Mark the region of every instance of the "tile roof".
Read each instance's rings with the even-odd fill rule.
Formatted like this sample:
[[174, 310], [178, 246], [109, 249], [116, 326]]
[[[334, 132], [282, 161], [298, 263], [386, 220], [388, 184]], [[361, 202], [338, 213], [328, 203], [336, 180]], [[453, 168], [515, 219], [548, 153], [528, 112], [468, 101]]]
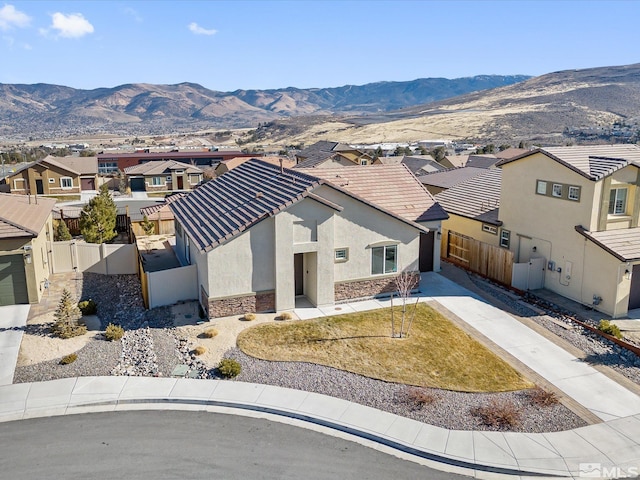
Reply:
[[77, 172], [81, 175], [94, 175], [98, 173], [98, 166], [97, 157], [89, 157], [69, 156], [57, 158], [57, 162], [65, 166], [69, 169]]
[[[342, 207], [314, 193], [319, 186], [325, 185], [366, 204], [387, 215], [393, 216], [419, 230], [426, 229], [417, 223], [417, 215], [423, 214], [428, 221], [433, 216], [446, 219], [446, 214], [427, 192], [418, 184], [423, 199], [427, 196], [432, 202], [431, 208], [426, 211], [415, 206], [415, 215], [404, 212], [405, 216], [397, 214], [392, 210], [392, 202], [386, 203], [379, 199], [375, 204], [373, 198], [360, 196], [361, 191], [353, 191], [340, 184], [327, 181], [306, 171], [287, 169], [281, 172], [280, 168], [258, 159], [251, 160], [208, 182], [170, 205], [175, 217], [184, 228], [200, 250], [206, 252], [234, 237], [264, 219], [274, 215], [305, 198], [310, 198], [336, 210], [341, 211]], [[378, 187], [388, 181], [387, 171], [379, 170], [376, 184]], [[394, 198], [404, 198], [405, 194], [397, 195], [401, 189], [396, 188]], [[417, 182], [408, 170], [402, 165], [406, 179], [407, 174]], [[381, 166], [366, 166], [362, 170], [377, 169]], [[349, 171], [361, 168], [349, 167]], [[348, 169], [341, 168], [341, 173]]]
[[511, 147], [504, 150], [495, 153], [495, 156], [500, 159], [509, 159], [529, 152], [531, 149], [523, 148], [519, 148]]
[[321, 183], [320, 179], [295, 170], [286, 170], [282, 174], [279, 168], [256, 159], [251, 159], [221, 176], [209, 181], [186, 196], [170, 204], [176, 218], [187, 231], [200, 250], [205, 252], [233, 237], [262, 220], [277, 213], [302, 199]]
[[405, 164], [414, 175], [418, 176], [439, 171], [443, 171], [447, 169], [446, 167], [438, 163], [431, 156], [428, 155], [424, 156], [404, 156], [401, 163]]
[[0, 193], [0, 238], [25, 237], [35, 237], [40, 233], [55, 204], [56, 200], [48, 198], [11, 194]]
[[541, 148], [507, 160], [500, 161], [497, 165], [501, 166], [537, 153], [541, 153], [583, 176], [594, 181], [599, 180], [630, 164], [640, 167], [640, 147], [632, 144], [618, 144], [614, 145], [600, 145], [557, 147], [549, 147]]
[[155, 160], [125, 168], [124, 172], [128, 175], [163, 175], [169, 173], [174, 170], [185, 170], [186, 173], [202, 173], [202, 170], [198, 167], [173, 160], [159, 161], [155, 161]]
[[501, 169], [487, 169], [480, 174], [448, 189], [435, 195], [435, 198], [447, 212], [491, 224], [498, 225], [502, 223], [498, 219], [500, 201]]
[[140, 208], [141, 215], [146, 215], [148, 219], [158, 220], [175, 218], [169, 207], [170, 204], [187, 195], [187, 192], [180, 192], [165, 197], [164, 202]]
[[488, 154], [482, 155], [478, 155], [474, 154], [469, 156], [465, 164], [465, 167], [484, 168], [484, 169], [489, 168], [495, 165], [499, 160], [495, 155]]
[[336, 142], [320, 141], [296, 154], [296, 158], [300, 160], [299, 163], [291, 168], [313, 168], [338, 155], [341, 155], [355, 162], [357, 161], [358, 156], [353, 154], [349, 155], [350, 152], [356, 151], [357, 150], [347, 145]]
[[436, 172], [418, 177], [418, 180], [425, 185], [443, 188], [450, 188], [469, 179], [484, 173], [487, 169], [472, 167], [462, 167]]
[[640, 227], [596, 232], [590, 232], [586, 230], [581, 226], [575, 226], [576, 231], [621, 261], [627, 262], [640, 260]]
[[[8, 178], [14, 176], [19, 173], [24, 171], [36, 165], [43, 164], [47, 164], [76, 175], [80, 175], [81, 173], [70, 165], [68, 165], [60, 161], [65, 157], [55, 157], [51, 155], [48, 155], [42, 159], [28, 163], [18, 168], [13, 172], [5, 176]], [[96, 171], [97, 173], [97, 166]]]
[[448, 215], [425, 188], [404, 164], [398, 165], [377, 165], [345, 167], [335, 167], [310, 170], [305, 171], [323, 179], [335, 186], [409, 221], [418, 222], [447, 219]]

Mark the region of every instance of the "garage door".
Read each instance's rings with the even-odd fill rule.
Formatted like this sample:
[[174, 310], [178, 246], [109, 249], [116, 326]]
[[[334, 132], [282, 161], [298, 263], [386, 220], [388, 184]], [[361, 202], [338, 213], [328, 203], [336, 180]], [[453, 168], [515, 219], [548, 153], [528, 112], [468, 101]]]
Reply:
[[84, 191], [91, 190], [95, 190], [95, 185], [94, 178], [81, 178], [81, 190]]
[[18, 304], [24, 304], [29, 303], [26, 278], [24, 268], [24, 261], [22, 255], [12, 255], [8, 256], [0, 256], [0, 306]]
[[144, 191], [145, 189], [145, 182], [144, 178], [131, 178], [130, 181], [130, 187], [132, 191]]

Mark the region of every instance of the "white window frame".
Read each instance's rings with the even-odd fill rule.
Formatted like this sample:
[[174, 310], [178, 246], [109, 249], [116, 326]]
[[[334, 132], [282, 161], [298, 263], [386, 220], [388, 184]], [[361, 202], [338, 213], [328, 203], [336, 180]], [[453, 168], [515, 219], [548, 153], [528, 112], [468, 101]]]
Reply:
[[[622, 187], [618, 188], [611, 188], [610, 194], [609, 215], [626, 215], [627, 211], [628, 191], [628, 187]], [[618, 202], [621, 201], [618, 197], [618, 194], [624, 190], [624, 198], [620, 208], [618, 208]], [[613, 202], [610, 201], [613, 196]]]
[[[398, 270], [398, 249], [397, 243], [393, 245], [388, 245], [372, 247], [371, 250], [371, 275], [383, 275], [392, 273], [396, 273]], [[374, 253], [382, 248], [382, 272], [374, 272]], [[394, 266], [392, 270], [387, 270], [386, 266], [387, 252], [391, 250], [395, 251]]]
[[[160, 176], [155, 176], [151, 177], [151, 186], [163, 186], [164, 184], [162, 181], [162, 177]], [[155, 182], [157, 181], [158, 183]]]
[[510, 245], [510, 231], [508, 230], [502, 229], [500, 235], [500, 247], [509, 249]]
[[172, 182], [172, 178], [169, 174], [167, 177], [166, 175], [166, 181], [167, 183]]
[[561, 184], [554, 183], [552, 186], [552, 196], [558, 198], [562, 198], [563, 194], [563, 185]]
[[361, 161], [360, 159], [360, 165], [363, 166], [364, 166], [368, 165], [368, 161], [366, 159], [362, 159]]
[[580, 199], [580, 187], [578, 186], [569, 186], [568, 189], [568, 196], [567, 198], [572, 201], [579, 201]]
[[498, 229], [496, 226], [487, 224], [482, 224], [482, 230], [485, 232], [495, 235], [497, 235], [498, 231]]
[[[14, 186], [14, 190], [25, 190], [25, 179], [23, 178], [17, 178], [13, 180]], [[18, 187], [17, 182], [22, 182], [22, 187]]]
[[[64, 190], [68, 190], [73, 188], [73, 179], [70, 177], [60, 177], [60, 188]], [[66, 180], [68, 180], [70, 184], [71, 185], [67, 186], [64, 185]]]
[[540, 195], [546, 195], [547, 189], [547, 183], [546, 181], [538, 180], [537, 182], [536, 189], [536, 193]]
[[348, 253], [348, 248], [339, 248], [334, 250], [334, 261], [337, 263], [342, 263], [348, 261], [348, 257], [349, 257]]
[[48, 178], [48, 183], [55, 183], [55, 178]]

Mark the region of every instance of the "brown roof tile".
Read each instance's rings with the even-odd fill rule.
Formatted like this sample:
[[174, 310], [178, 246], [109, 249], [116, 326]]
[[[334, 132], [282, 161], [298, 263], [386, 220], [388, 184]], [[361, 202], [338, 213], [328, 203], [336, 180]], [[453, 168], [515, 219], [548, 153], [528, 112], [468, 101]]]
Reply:
[[480, 221], [497, 225], [502, 224], [498, 219], [500, 201], [501, 169], [487, 169], [480, 174], [435, 195], [435, 198], [448, 213], [462, 216]]
[[640, 227], [596, 232], [590, 232], [586, 230], [581, 226], [575, 226], [576, 231], [621, 261], [627, 262], [640, 260]]
[[29, 236], [37, 236], [42, 229], [55, 204], [55, 199], [21, 195], [0, 193], [0, 238], [5, 238]]

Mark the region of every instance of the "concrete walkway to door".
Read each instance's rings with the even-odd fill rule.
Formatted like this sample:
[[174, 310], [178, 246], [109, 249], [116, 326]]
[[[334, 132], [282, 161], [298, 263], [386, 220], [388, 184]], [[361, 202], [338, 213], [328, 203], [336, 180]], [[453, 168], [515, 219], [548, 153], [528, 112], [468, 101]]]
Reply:
[[507, 313], [491, 305], [472, 292], [437, 273], [429, 272], [422, 275], [420, 288], [423, 295], [434, 300], [544, 378], [604, 421], [640, 414], [640, 397], [544, 337], [524, 325]]

